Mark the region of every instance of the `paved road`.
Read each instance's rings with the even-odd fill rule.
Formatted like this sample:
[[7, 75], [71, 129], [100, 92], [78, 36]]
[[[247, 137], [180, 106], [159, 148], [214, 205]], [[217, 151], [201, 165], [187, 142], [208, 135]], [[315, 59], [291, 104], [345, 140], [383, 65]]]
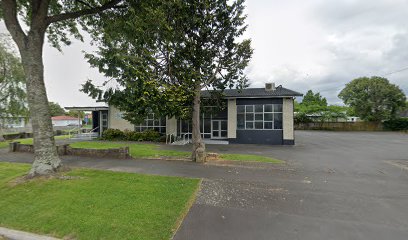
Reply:
[[[198, 198], [182, 224], [174, 239], [178, 240], [231, 239], [393, 239], [408, 239], [408, 134], [388, 133], [336, 132], [298, 131], [296, 135], [297, 146], [228, 145], [208, 146], [209, 151], [250, 153], [276, 157], [288, 161], [288, 167], [278, 167], [267, 164], [232, 166], [201, 165], [188, 162], [179, 162], [143, 160], [116, 160], [104, 159], [100, 160], [74, 157], [63, 157], [66, 165], [144, 173], [204, 178]], [[30, 162], [33, 157], [29, 154], [9, 154], [0, 152], [0, 161]], [[176, 146], [181, 149], [187, 149], [186, 146]]]

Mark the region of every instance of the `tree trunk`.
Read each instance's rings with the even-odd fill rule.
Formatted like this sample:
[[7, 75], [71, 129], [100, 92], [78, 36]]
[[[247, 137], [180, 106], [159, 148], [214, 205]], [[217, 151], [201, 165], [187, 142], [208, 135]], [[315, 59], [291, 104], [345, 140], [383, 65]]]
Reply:
[[34, 140], [34, 151], [35, 159], [29, 174], [30, 177], [55, 173], [61, 166], [61, 161], [57, 153], [54, 137], [46, 90], [44, 82], [44, 69], [42, 56], [43, 52], [44, 33], [40, 31], [30, 31], [26, 41], [25, 48], [20, 50], [23, 65], [26, 77], [27, 97], [31, 120]]
[[205, 162], [206, 158], [205, 145], [202, 139], [200, 129], [200, 103], [201, 87], [198, 83], [195, 87], [195, 93], [193, 106], [192, 127], [192, 139], [193, 147], [192, 156], [192, 160], [196, 162]]

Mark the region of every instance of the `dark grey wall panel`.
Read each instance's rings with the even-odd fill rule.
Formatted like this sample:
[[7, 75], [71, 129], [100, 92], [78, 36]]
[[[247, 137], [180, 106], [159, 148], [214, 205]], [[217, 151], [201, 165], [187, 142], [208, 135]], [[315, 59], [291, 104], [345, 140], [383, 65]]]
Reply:
[[283, 145], [294, 145], [295, 144], [294, 140], [285, 140], [284, 138], [283, 143]]
[[235, 143], [254, 144], [261, 144], [282, 145], [283, 143], [283, 131], [281, 130], [237, 130], [237, 138], [235, 139], [229, 139], [230, 144], [231, 143]]
[[238, 98], [237, 101], [237, 105], [247, 105], [264, 104], [283, 104], [283, 98]]

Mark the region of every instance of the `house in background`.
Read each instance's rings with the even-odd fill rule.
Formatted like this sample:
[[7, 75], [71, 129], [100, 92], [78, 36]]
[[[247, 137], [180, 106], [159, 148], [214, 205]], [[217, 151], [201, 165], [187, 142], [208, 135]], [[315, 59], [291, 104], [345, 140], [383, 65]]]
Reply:
[[3, 128], [23, 128], [27, 126], [28, 121], [27, 117], [0, 117], [0, 127]]
[[81, 124], [81, 119], [75, 118], [76, 117], [66, 116], [56, 116], [51, 118], [52, 120], [52, 125], [55, 126], [80, 126]]
[[[274, 83], [267, 83], [264, 88], [249, 88], [240, 90], [234, 89], [228, 89], [224, 90], [224, 96], [227, 108], [220, 112], [211, 114], [204, 110], [201, 116], [201, 129], [202, 137], [206, 140], [215, 140], [230, 143], [266, 144], [279, 145], [292, 145], [295, 143], [294, 134], [294, 98], [303, 94], [280, 86], [276, 87]], [[153, 114], [148, 114], [142, 124], [135, 125], [122, 118], [123, 113], [113, 106], [102, 106], [98, 107], [66, 107], [67, 110], [93, 111], [93, 128], [97, 128], [100, 134], [106, 129], [111, 128], [125, 130], [143, 131], [149, 129], [155, 130], [163, 134], [176, 136], [180, 138], [186, 138], [191, 139], [192, 131], [191, 120], [183, 120], [176, 117], [169, 118], [156, 116]], [[206, 91], [202, 91], [202, 98], [209, 98], [210, 92]], [[202, 106], [202, 109], [211, 108], [211, 106]]]

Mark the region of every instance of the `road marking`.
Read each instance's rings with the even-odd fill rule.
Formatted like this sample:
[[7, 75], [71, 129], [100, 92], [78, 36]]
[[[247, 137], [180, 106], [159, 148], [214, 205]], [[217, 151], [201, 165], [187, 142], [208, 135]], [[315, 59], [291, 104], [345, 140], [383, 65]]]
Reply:
[[384, 162], [394, 166], [408, 171], [408, 166], [397, 161], [392, 161], [388, 160], [390, 161], [384, 161]]

